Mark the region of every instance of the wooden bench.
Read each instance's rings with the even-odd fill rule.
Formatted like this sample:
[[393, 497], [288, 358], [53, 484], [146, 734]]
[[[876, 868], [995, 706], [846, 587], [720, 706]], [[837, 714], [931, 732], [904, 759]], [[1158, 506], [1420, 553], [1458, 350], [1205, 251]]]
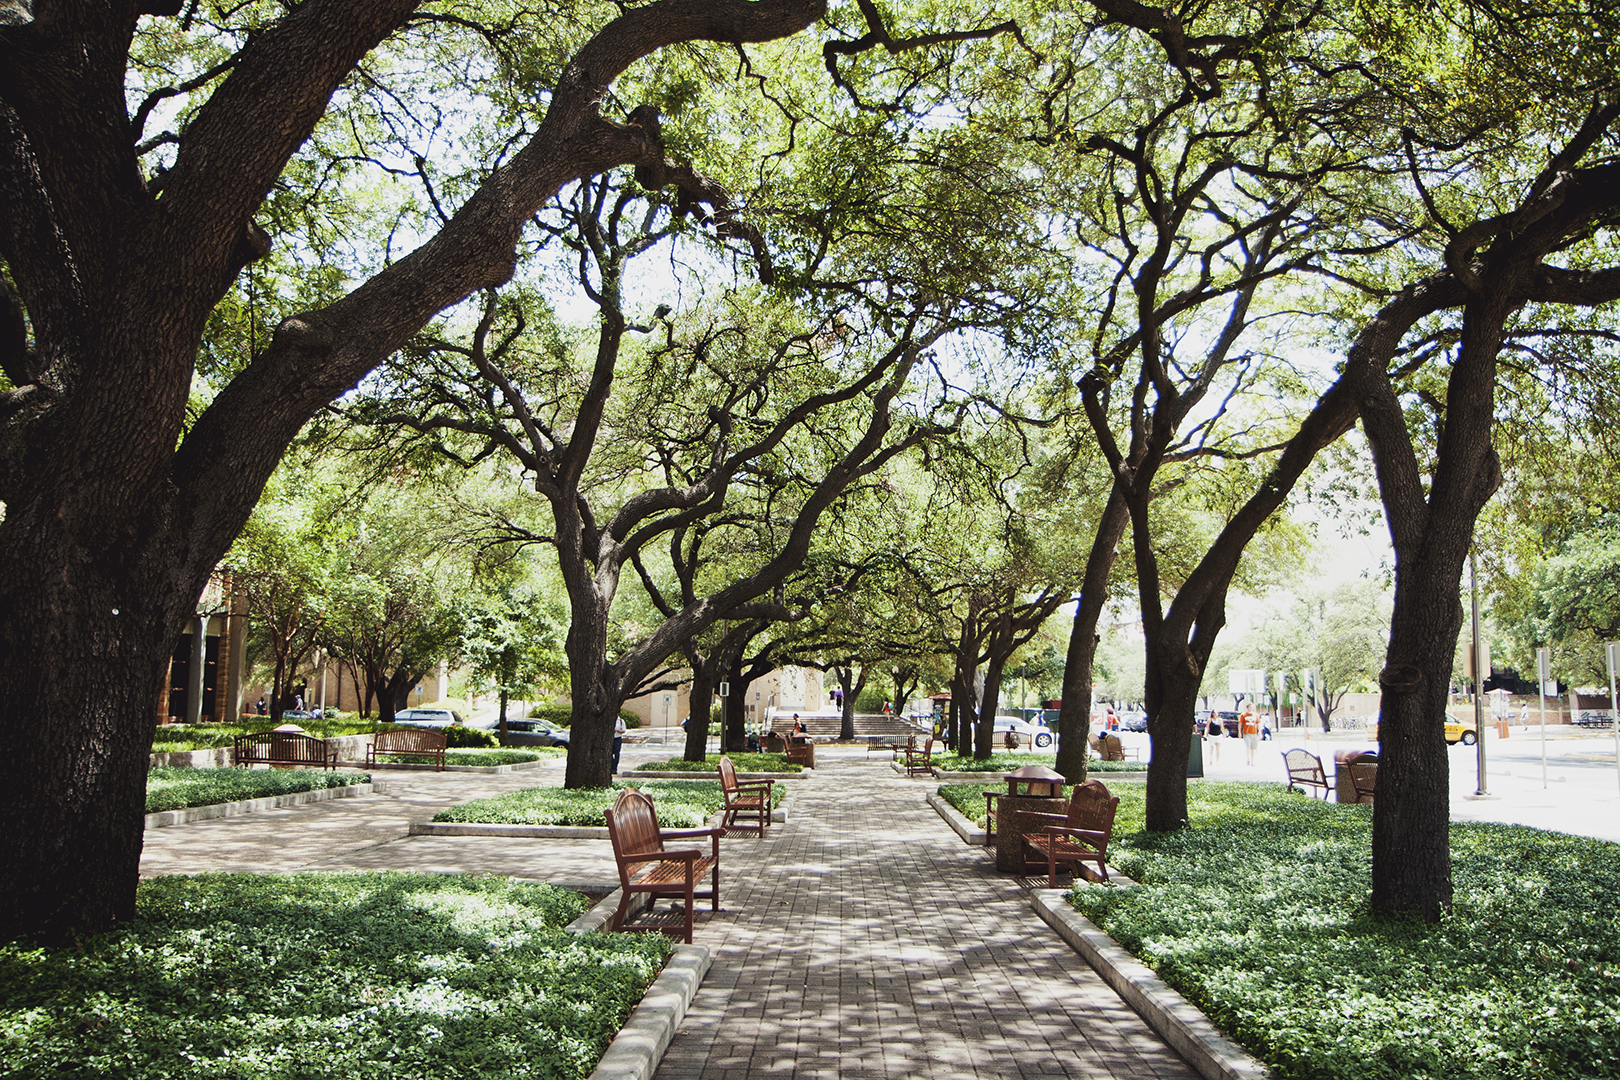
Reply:
[[[1102, 761], [1126, 761], [1126, 749], [1118, 735], [1110, 733], [1105, 733], [1100, 736], [1094, 734], [1088, 738], [1091, 748]], [[1132, 759], [1139, 759], [1139, 750], [1133, 747], [1129, 752]]]
[[761, 746], [763, 751], [767, 753], [785, 753], [787, 748], [785, 739], [780, 734], [773, 732], [766, 732], [761, 738]]
[[442, 732], [421, 728], [401, 728], [377, 733], [367, 748], [366, 766], [374, 766], [381, 755], [404, 757], [424, 758], [433, 761], [437, 771], [444, 771], [447, 742], [447, 736]]
[[[1119, 801], [1100, 781], [1089, 780], [1075, 788], [1070, 800], [1067, 815], [1023, 812], [1019, 815], [1021, 838], [1024, 846], [1045, 858], [1051, 888], [1057, 888], [1057, 867], [1059, 863], [1072, 863], [1077, 877], [1081, 872], [1081, 863], [1095, 863], [1100, 881], [1108, 880], [1106, 853]], [[1026, 872], [1034, 867], [1026, 862]]]
[[931, 762], [931, 755], [934, 738], [929, 735], [920, 751], [916, 749], [914, 745], [906, 748], [905, 767], [908, 776], [925, 775], [932, 776], [934, 772]]
[[[1324, 800], [1328, 799], [1332, 786], [1326, 778], [1322, 763], [1319, 757], [1304, 749], [1294, 748], [1284, 752], [1283, 759], [1289, 776], [1288, 790], [1296, 790], [1319, 789]], [[1316, 794], [1313, 790], [1309, 794]]]
[[241, 768], [256, 764], [280, 766], [318, 765], [330, 770], [336, 767], [338, 751], [323, 740], [300, 732], [280, 731], [270, 731], [235, 736], [233, 743], [233, 762]]
[[[733, 831], [752, 831], [761, 835], [771, 823], [771, 807], [774, 784], [772, 779], [738, 782], [733, 761], [723, 754], [719, 759], [718, 768], [725, 808], [722, 828], [728, 834]], [[740, 825], [735, 822], [739, 813], [754, 820], [754, 824]]]
[[[635, 895], [645, 895], [652, 904], [660, 897], [683, 897], [684, 906], [684, 941], [691, 945], [693, 938], [695, 898], [711, 898], [713, 910], [719, 911], [719, 839], [725, 830], [708, 828], [669, 830], [660, 829], [652, 799], [637, 789], [626, 789], [619, 794], [613, 807], [605, 812], [606, 822], [620, 878], [622, 897], [610, 924], [611, 931], [649, 929], [625, 926], [624, 921]], [[710, 836], [713, 854], [706, 856], [698, 849], [666, 850], [663, 845], [666, 839], [692, 838]], [[706, 873], [712, 875], [709, 890], [697, 890], [696, 881]], [[651, 869], [640, 869], [649, 862]]]
[[788, 764], [797, 764], [804, 768], [815, 769], [815, 743], [806, 736], [798, 739], [789, 738], [785, 752], [785, 759]]
[[1357, 760], [1348, 765], [1349, 776], [1355, 793], [1357, 803], [1373, 803], [1375, 798], [1376, 776], [1378, 764], [1377, 760]]

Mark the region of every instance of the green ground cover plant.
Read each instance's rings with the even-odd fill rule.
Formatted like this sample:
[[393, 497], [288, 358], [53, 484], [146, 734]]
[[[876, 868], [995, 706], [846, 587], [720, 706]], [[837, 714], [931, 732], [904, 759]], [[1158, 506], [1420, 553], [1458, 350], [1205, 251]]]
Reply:
[[[540, 748], [526, 749], [472, 747], [468, 748], [447, 748], [445, 759], [447, 765], [487, 767], [535, 761], [563, 755], [567, 752], [559, 748]], [[379, 762], [394, 764], [422, 764], [427, 760], [419, 755], [405, 755], [383, 754], [376, 757]]]
[[[935, 768], [942, 772], [1006, 772], [1032, 765], [1055, 766], [1056, 753], [1021, 753], [995, 753], [990, 759], [980, 760], [969, 756], [945, 755], [936, 754], [932, 760]], [[1105, 772], [1129, 772], [1144, 773], [1147, 768], [1147, 761], [1104, 761], [1093, 759], [1087, 765], [1088, 773]]]
[[226, 1077], [260, 1080], [319, 1080], [383, 1075], [404, 1080], [527, 1077], [566, 1080], [587, 1076], [673, 949], [662, 935], [570, 934], [561, 928], [588, 908], [588, 899], [570, 890], [490, 876], [379, 873], [168, 877], [142, 883], [135, 917], [119, 929], [72, 947], [33, 949], [21, 944], [0, 945], [0, 1073], [25, 1078], [116, 1077], [120, 1080], [199, 1080]]
[[[437, 822], [592, 826], [605, 826], [605, 810], [610, 808], [619, 790], [636, 787], [651, 796], [662, 828], [699, 827], [725, 806], [718, 781], [655, 781], [616, 784], [610, 789], [566, 789], [554, 787], [537, 787], [476, 800], [438, 812], [433, 820]], [[773, 786], [773, 807], [780, 804], [784, 788], [779, 784]]]
[[[803, 767], [797, 763], [789, 764], [783, 754], [759, 753], [728, 753], [736, 772], [767, 772], [798, 773], [803, 771]], [[637, 771], [713, 771], [718, 769], [720, 754], [710, 754], [700, 763], [677, 757], [665, 761], [645, 762], [636, 766]]]
[[363, 773], [331, 772], [320, 770], [155, 767], [149, 770], [147, 782], [146, 813], [152, 813], [371, 782], [371, 777]]
[[1620, 1029], [1614, 1009], [1620, 998], [1620, 920], [1612, 900], [1620, 891], [1620, 845], [1515, 826], [1457, 823], [1450, 830], [1455, 898], [1453, 913], [1437, 925], [1377, 923], [1368, 917], [1371, 807], [1331, 805], [1288, 792], [1281, 785], [1189, 784], [1190, 829], [1171, 834], [1144, 833], [1143, 785], [1123, 783], [1110, 789], [1122, 798], [1109, 860], [1143, 888], [1080, 887], [1070, 895], [1076, 907], [1208, 1014], [1223, 1029], [1286, 1079], [1491, 1080], [1620, 1077]]

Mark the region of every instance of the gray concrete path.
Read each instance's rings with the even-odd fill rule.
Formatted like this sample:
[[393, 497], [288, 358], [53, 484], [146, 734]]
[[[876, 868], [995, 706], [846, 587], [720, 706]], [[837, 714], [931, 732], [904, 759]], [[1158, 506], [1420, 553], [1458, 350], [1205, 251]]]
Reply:
[[[714, 951], [714, 965], [655, 1076], [660, 1080], [742, 1080], [755, 1077], [940, 1078], [1193, 1078], [1196, 1074], [1034, 914], [1017, 881], [996, 874], [989, 853], [965, 845], [923, 800], [932, 783], [901, 778], [873, 754], [824, 746], [815, 773], [792, 783], [787, 824], [773, 826], [764, 839], [741, 835], [722, 842], [722, 912], [699, 903], [696, 941]], [[376, 795], [147, 831], [141, 874], [359, 869], [489, 872], [607, 890], [617, 885], [607, 841], [407, 836], [409, 822], [427, 820], [440, 807], [504, 790], [562, 782], [559, 767], [497, 776], [378, 772]]]

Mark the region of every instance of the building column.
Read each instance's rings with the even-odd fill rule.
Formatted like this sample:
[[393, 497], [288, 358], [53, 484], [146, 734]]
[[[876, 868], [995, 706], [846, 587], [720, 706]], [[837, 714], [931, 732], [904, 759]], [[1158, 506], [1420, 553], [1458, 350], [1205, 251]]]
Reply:
[[191, 653], [186, 722], [194, 725], [201, 722], [204, 686], [206, 650], [206, 636], [208, 617], [204, 615], [196, 617]]
[[245, 608], [245, 602], [237, 599], [232, 602], [232, 610], [224, 618], [224, 641], [221, 648], [228, 649], [221, 721], [233, 723], [239, 719], [242, 711], [242, 697], [244, 690], [247, 620], [245, 611], [234, 610], [240, 605]]

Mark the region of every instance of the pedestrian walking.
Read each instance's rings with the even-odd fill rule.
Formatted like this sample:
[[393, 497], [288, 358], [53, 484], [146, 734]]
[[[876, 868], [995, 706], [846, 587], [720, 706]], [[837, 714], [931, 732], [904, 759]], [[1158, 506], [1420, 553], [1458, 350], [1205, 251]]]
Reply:
[[610, 774], [614, 775], [618, 774], [623, 739], [628, 727], [621, 715], [616, 717], [612, 745]]
[[1212, 713], [1205, 727], [1205, 735], [1206, 755], [1211, 765], [1219, 761], [1221, 743], [1224, 738], [1224, 728], [1218, 716]]
[[1239, 718], [1239, 730], [1247, 751], [1247, 764], [1253, 767], [1256, 763], [1256, 751], [1261, 740], [1261, 726], [1259, 717], [1252, 705], [1248, 704], [1244, 708]]

